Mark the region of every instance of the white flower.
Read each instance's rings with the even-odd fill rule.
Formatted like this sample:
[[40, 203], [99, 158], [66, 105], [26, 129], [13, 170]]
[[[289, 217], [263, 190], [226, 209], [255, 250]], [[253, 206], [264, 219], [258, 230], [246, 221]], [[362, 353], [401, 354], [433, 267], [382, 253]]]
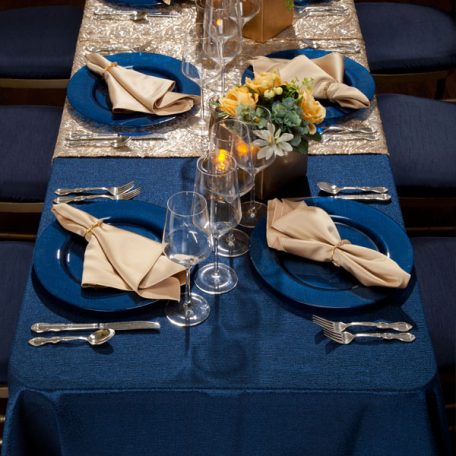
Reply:
[[252, 132], [260, 139], [256, 139], [252, 144], [260, 149], [257, 156], [260, 160], [264, 158], [267, 160], [271, 158], [274, 154], [278, 156], [284, 156], [288, 152], [292, 151], [292, 146], [287, 142], [292, 140], [294, 136], [289, 133], [285, 133], [281, 134], [280, 128], [276, 131], [275, 127], [272, 123], [268, 123], [267, 130], [257, 130]]

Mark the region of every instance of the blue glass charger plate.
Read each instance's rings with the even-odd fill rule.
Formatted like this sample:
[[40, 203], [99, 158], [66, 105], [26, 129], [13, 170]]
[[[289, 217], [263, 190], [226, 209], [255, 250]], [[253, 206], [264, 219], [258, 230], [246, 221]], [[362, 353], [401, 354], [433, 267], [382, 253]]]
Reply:
[[322, 4], [329, 3], [333, 0], [294, 0], [294, 4], [295, 8], [300, 8], [313, 5], [317, 5]]
[[[373, 99], [375, 92], [375, 82], [369, 71], [364, 67], [350, 58], [344, 57], [344, 78], [343, 82], [348, 85], [359, 89], [369, 100]], [[320, 125], [333, 123], [345, 117], [353, 115], [364, 110], [356, 110], [347, 108], [343, 108], [338, 105], [327, 100], [319, 100], [322, 105], [326, 107], [326, 116], [324, 122]], [[275, 52], [267, 55], [266, 57], [288, 59], [292, 59], [299, 55], [304, 55], [311, 59], [321, 57], [331, 52], [311, 49], [291, 49]], [[254, 75], [252, 67], [248, 67], [244, 72], [242, 76], [242, 82], [244, 83], [246, 77], [253, 78]]]
[[[255, 269], [268, 285], [281, 294], [298, 303], [319, 308], [336, 309], [352, 309], [369, 305], [379, 302], [398, 293], [401, 290], [382, 287], [367, 287], [362, 284], [348, 272], [329, 263], [317, 262], [271, 249], [267, 246], [266, 235], [266, 220], [262, 219], [251, 234], [250, 257]], [[409, 239], [402, 227], [389, 217], [377, 209], [351, 201], [347, 201], [328, 198], [310, 198], [305, 201], [309, 206], [317, 206], [325, 210], [331, 217], [335, 223], [342, 239], [348, 239], [353, 243], [379, 251], [393, 259], [407, 272], [411, 272], [413, 265], [413, 250]]]
[[[87, 243], [85, 239], [62, 228], [58, 222], [54, 220], [42, 233], [37, 240], [34, 253], [33, 266], [37, 277], [44, 288], [54, 297], [70, 305], [81, 309], [100, 312], [120, 312], [155, 304], [157, 300], [144, 299], [132, 292], [123, 291], [109, 288], [81, 288], [84, 254]], [[114, 201], [110, 202], [93, 203], [83, 207], [85, 211], [98, 218], [107, 218], [106, 222], [127, 230], [132, 231], [156, 241], [161, 242], [163, 228], [165, 220], [165, 209], [148, 203], [137, 201]]]
[[[162, 124], [175, 119], [177, 115], [163, 116], [139, 113], [113, 114], [106, 84], [102, 77], [91, 72], [86, 65], [75, 73], [68, 84], [67, 96], [73, 108], [84, 118], [115, 127], [147, 127]], [[122, 53], [105, 57], [111, 61], [116, 61], [119, 65], [131, 67], [139, 72], [161, 78], [173, 80], [177, 83], [173, 91], [195, 95], [200, 95], [199, 86], [185, 77], [181, 70], [181, 61], [165, 55], [146, 53]], [[194, 112], [195, 108], [187, 113], [179, 114], [179, 116], [190, 115]]]

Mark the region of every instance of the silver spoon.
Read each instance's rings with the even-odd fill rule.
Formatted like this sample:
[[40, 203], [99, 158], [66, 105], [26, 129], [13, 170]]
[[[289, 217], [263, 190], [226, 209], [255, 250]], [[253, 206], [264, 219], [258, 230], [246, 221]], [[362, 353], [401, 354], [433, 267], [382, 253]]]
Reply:
[[317, 185], [319, 189], [329, 194], [336, 195], [341, 192], [347, 190], [366, 192], [378, 193], [383, 194], [388, 192], [388, 187], [379, 187], [357, 186], [351, 186], [339, 187], [333, 184], [326, 182], [318, 182]]
[[28, 341], [30, 345], [35, 346], [39, 346], [47, 344], [56, 344], [61, 342], [81, 340], [89, 343], [90, 345], [95, 346], [101, 345], [107, 342], [115, 335], [115, 331], [112, 329], [101, 329], [92, 333], [88, 336], [65, 336], [43, 337], [37, 337], [33, 338]]

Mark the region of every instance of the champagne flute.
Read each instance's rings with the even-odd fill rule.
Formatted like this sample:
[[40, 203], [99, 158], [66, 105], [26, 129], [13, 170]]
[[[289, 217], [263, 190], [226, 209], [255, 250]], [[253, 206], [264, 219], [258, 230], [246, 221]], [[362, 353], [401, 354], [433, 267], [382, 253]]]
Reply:
[[[210, 133], [211, 137], [211, 143], [213, 150], [218, 153], [230, 153], [236, 161], [237, 167], [238, 184], [240, 196], [244, 195], [251, 191], [255, 183], [255, 171], [252, 160], [251, 147], [251, 139], [248, 126], [243, 122], [237, 119], [229, 118], [220, 120], [213, 125]], [[236, 257], [247, 253], [249, 249], [249, 235], [240, 229], [232, 229], [226, 234], [220, 237], [218, 244], [218, 252], [220, 256], [229, 257]]]
[[165, 226], [163, 233], [164, 253], [171, 260], [182, 265], [186, 268], [186, 282], [185, 293], [179, 302], [170, 301], [166, 307], [166, 315], [169, 321], [177, 326], [186, 327], [194, 326], [203, 322], [208, 318], [210, 311], [210, 306], [202, 296], [190, 292], [190, 272], [192, 267], [209, 256], [210, 252], [210, 242], [209, 235], [206, 230], [209, 223], [209, 217], [205, 197], [194, 192], [183, 191], [172, 195], [168, 200]]
[[[257, 106], [249, 118], [244, 118], [243, 121], [248, 125], [252, 141], [251, 146], [252, 163], [255, 171], [255, 175], [272, 164], [275, 159], [275, 154], [268, 157], [259, 158], [258, 155], [259, 149], [252, 143], [256, 137], [253, 131], [266, 129], [268, 124], [271, 120], [271, 112], [266, 108]], [[242, 203], [242, 219], [239, 225], [249, 228], [254, 228], [260, 219], [266, 216], [267, 206], [255, 199], [255, 186], [253, 186], [250, 196], [250, 201]]]
[[195, 182], [195, 191], [203, 195], [206, 199], [208, 207], [209, 217], [208, 230], [212, 236], [215, 262], [207, 265], [200, 269], [195, 282], [198, 288], [209, 294], [221, 294], [232, 290], [237, 284], [238, 279], [235, 271], [227, 265], [219, 263], [217, 248], [219, 238], [237, 225], [241, 218], [240, 199], [237, 176], [237, 167], [232, 155], [212, 152], [198, 159]]
[[220, 66], [202, 50], [207, 46], [207, 41], [211, 39], [207, 37], [199, 37], [195, 35], [199, 25], [196, 25], [192, 39], [187, 42], [183, 49], [181, 68], [183, 74], [189, 79], [199, 85], [201, 92], [201, 99], [200, 101], [201, 107], [198, 118], [198, 122], [192, 126], [196, 133], [202, 136], [207, 135], [206, 120], [206, 114], [205, 97], [207, 84], [216, 79], [220, 73]]

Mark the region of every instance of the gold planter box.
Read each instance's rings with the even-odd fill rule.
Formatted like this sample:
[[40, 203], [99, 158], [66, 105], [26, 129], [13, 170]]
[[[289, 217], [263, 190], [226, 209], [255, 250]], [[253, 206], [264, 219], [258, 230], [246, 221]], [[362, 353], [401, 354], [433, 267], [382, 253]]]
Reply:
[[260, 12], [250, 21], [246, 25], [243, 30], [243, 36], [258, 42], [265, 42], [269, 39], [277, 35], [292, 24], [293, 20], [293, 8], [289, 9], [287, 0], [260, 0]]
[[257, 199], [265, 202], [270, 199], [277, 197], [291, 197], [304, 196], [307, 192], [307, 182], [306, 178], [308, 155], [292, 151], [285, 156], [281, 157], [276, 157], [275, 161], [256, 176], [255, 187]]

